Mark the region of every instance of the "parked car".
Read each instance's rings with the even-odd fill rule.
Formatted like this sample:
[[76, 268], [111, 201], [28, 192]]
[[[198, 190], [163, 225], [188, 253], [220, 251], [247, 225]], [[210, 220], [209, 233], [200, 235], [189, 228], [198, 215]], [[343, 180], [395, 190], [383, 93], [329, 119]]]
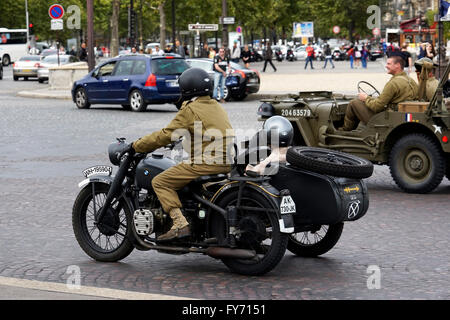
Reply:
[[44, 57], [52, 55], [56, 55], [57, 53], [57, 49], [45, 49], [41, 51], [40, 55]]
[[80, 80], [74, 82], [72, 89], [72, 98], [78, 108], [83, 109], [89, 108], [93, 104], [120, 104], [124, 109], [140, 112], [146, 110], [148, 104], [167, 103], [174, 103], [178, 109], [181, 107], [180, 92], [178, 82], [178, 78], [184, 71], [190, 67], [186, 61], [177, 55], [154, 56], [138, 54], [131, 54], [112, 58], [102, 63]]
[[375, 48], [370, 50], [369, 51], [369, 57], [370, 61], [376, 61], [377, 58], [382, 58], [384, 55], [383, 51], [381, 49]]
[[307, 55], [306, 50], [306, 46], [300, 46], [294, 49], [294, 55], [296, 60], [306, 60]]
[[[259, 92], [260, 82], [259, 73], [255, 70], [248, 69], [234, 62], [230, 62], [231, 72], [225, 81], [230, 83], [235, 82], [231, 85], [224, 87], [224, 99], [228, 100], [232, 98], [236, 100], [242, 100], [246, 98], [248, 94]], [[212, 81], [214, 81], [214, 76], [215, 72], [213, 69], [213, 60], [206, 58], [192, 58], [185, 61], [193, 67], [200, 68], [208, 72]]]
[[28, 55], [22, 57], [17, 61], [13, 64], [13, 80], [16, 81], [21, 77], [22, 77], [26, 80], [31, 77], [36, 78], [38, 77], [38, 73], [39, 63], [42, 59], [42, 56], [36, 55]]
[[[38, 67], [37, 74], [39, 83], [42, 83], [49, 78], [49, 68], [52, 67], [58, 66], [58, 55], [50, 55], [42, 59], [42, 61], [38, 63]], [[79, 60], [78, 58], [72, 55], [59, 55], [59, 65], [63, 65], [71, 63], [78, 62]]]

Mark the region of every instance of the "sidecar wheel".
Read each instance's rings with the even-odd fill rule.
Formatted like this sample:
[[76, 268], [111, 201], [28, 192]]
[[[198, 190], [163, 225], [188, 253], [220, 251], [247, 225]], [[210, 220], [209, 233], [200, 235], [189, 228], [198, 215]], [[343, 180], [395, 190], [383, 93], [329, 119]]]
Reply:
[[[223, 263], [231, 270], [239, 274], [254, 276], [255, 275], [262, 275], [270, 271], [276, 267], [283, 257], [285, 253], [288, 241], [288, 235], [280, 232], [279, 223], [275, 214], [263, 211], [241, 210], [237, 216], [238, 231], [241, 237], [237, 241], [237, 247], [241, 249], [254, 250], [256, 253], [256, 258], [247, 260], [243, 259], [227, 258], [222, 259]], [[244, 190], [242, 196], [241, 205], [246, 207], [269, 208], [277, 209], [266, 199], [261, 195], [257, 193]], [[210, 221], [210, 226], [211, 234], [222, 242], [226, 237], [226, 223], [224, 218], [219, 213], [213, 212]], [[223, 208], [230, 206], [236, 205], [237, 199], [237, 194], [232, 192], [220, 199], [216, 204]]]
[[[113, 209], [108, 211], [103, 221], [106, 226], [97, 226], [94, 222], [94, 214], [93, 195], [91, 185], [89, 185], [78, 194], [73, 207], [72, 220], [73, 228], [77, 241], [84, 252], [97, 261], [108, 262], [115, 262], [125, 258], [133, 251], [134, 247], [128, 239], [132, 238], [132, 232], [131, 227], [132, 219], [132, 215], [130, 210], [123, 198], [115, 203], [112, 207]], [[109, 189], [109, 185], [101, 183], [95, 183], [95, 212], [99, 212], [100, 208], [104, 202]]]
[[350, 154], [324, 148], [308, 147], [297, 147], [299, 146], [289, 148], [286, 155], [287, 162], [294, 166], [314, 172], [339, 177], [343, 177], [357, 179], [362, 179], [370, 177], [373, 173], [373, 164], [367, 160]]
[[334, 247], [340, 238], [345, 223], [338, 223], [338, 224], [327, 226], [321, 226], [321, 229], [314, 233], [308, 232], [300, 232], [289, 235], [289, 240], [287, 249], [298, 256], [305, 257], [316, 257], [326, 253]]

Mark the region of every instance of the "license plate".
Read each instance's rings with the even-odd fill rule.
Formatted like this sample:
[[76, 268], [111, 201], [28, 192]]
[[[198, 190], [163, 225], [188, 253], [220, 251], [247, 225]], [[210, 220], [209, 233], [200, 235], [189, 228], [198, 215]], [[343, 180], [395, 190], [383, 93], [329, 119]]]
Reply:
[[31, 70], [29, 69], [22, 69], [22, 72], [31, 72]]
[[257, 83], [258, 81], [258, 79], [254, 78], [250, 79], [249, 78], [249, 83]]
[[290, 117], [311, 117], [312, 113], [311, 114], [311, 110], [307, 109], [294, 109], [290, 108], [288, 109], [282, 109], [281, 112], [281, 116]]
[[166, 80], [166, 85], [169, 87], [179, 87], [178, 80]]
[[83, 173], [86, 178], [89, 178], [90, 176], [99, 175], [108, 175], [108, 176], [112, 174], [112, 167], [110, 166], [96, 166], [83, 170]]
[[296, 213], [296, 206], [294, 201], [291, 196], [283, 196], [280, 206], [280, 213], [283, 214]]

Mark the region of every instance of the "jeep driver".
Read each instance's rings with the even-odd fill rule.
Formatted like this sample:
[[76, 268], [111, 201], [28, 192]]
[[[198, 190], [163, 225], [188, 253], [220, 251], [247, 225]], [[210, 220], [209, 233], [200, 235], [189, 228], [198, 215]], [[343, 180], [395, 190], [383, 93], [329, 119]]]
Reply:
[[418, 93], [418, 84], [404, 72], [404, 60], [399, 56], [393, 56], [387, 59], [386, 67], [388, 74], [394, 75], [385, 86], [381, 94], [376, 98], [370, 96], [366, 93], [362, 92], [358, 94], [358, 99], [354, 99], [348, 104], [344, 120], [344, 126], [337, 130], [350, 131], [356, 128], [360, 120], [365, 124], [366, 124], [373, 115], [384, 110], [386, 106], [396, 105], [400, 102], [417, 99]]

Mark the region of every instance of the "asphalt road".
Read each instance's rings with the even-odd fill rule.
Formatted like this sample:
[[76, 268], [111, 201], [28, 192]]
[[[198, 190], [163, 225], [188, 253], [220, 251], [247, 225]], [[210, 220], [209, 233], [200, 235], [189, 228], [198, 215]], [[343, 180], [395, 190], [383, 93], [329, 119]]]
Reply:
[[[89, 110], [78, 110], [71, 101], [21, 98], [14, 94], [19, 91], [36, 89], [41, 86], [35, 80], [12, 82], [11, 67], [6, 67], [4, 80], [0, 81], [0, 266], [0, 277], [34, 280], [53, 283], [67, 284], [71, 279], [70, 269], [79, 268], [81, 285], [179, 297], [227, 300], [265, 299], [284, 300], [315, 299], [450, 299], [450, 249], [448, 245], [450, 224], [450, 183], [446, 178], [433, 193], [425, 195], [405, 194], [396, 187], [386, 166], [376, 166], [374, 175], [367, 180], [370, 194], [370, 207], [366, 216], [355, 222], [346, 223], [343, 234], [336, 247], [320, 258], [299, 258], [288, 252], [276, 269], [263, 277], [249, 277], [233, 274], [219, 261], [206, 256], [194, 254], [174, 256], [153, 252], [136, 251], [119, 263], [98, 263], [89, 258], [79, 247], [73, 234], [71, 223], [72, 205], [78, 191], [77, 185], [83, 178], [81, 171], [89, 166], [108, 163], [107, 146], [117, 137], [126, 137], [132, 141], [165, 125], [175, 116], [176, 108], [169, 104], [150, 107], [146, 113], [125, 112], [120, 106], [95, 106]], [[261, 126], [256, 119], [257, 100], [231, 102], [224, 105], [230, 117], [233, 127], [244, 132]], [[20, 289], [11, 289], [11, 294], [21, 299]]]

